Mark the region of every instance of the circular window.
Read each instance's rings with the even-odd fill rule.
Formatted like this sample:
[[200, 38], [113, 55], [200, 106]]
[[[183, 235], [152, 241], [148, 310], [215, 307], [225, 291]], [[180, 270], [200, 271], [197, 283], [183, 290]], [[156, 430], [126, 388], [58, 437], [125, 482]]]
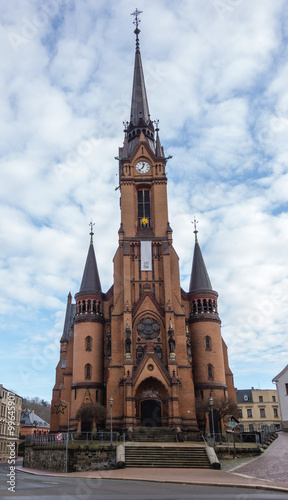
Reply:
[[154, 370], [154, 366], [151, 364], [149, 364], [147, 368], [148, 368], [149, 371], [153, 371]]
[[153, 339], [157, 337], [159, 335], [160, 331], [160, 327], [156, 321], [150, 318], [146, 318], [139, 323], [137, 327], [137, 332], [140, 337], [144, 339]]

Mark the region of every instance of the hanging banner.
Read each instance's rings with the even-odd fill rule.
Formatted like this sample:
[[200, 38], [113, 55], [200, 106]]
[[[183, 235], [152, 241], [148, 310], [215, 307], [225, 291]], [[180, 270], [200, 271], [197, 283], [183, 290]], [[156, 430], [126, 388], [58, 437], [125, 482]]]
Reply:
[[150, 241], [141, 241], [141, 271], [152, 271], [152, 242]]

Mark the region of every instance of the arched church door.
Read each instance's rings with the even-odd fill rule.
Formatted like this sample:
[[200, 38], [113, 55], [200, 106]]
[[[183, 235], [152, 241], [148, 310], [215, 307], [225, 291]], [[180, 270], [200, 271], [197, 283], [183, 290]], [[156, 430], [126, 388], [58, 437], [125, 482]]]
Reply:
[[154, 399], [146, 399], [148, 400], [143, 400], [141, 403], [141, 426], [158, 427], [162, 426], [162, 419], [161, 402]]

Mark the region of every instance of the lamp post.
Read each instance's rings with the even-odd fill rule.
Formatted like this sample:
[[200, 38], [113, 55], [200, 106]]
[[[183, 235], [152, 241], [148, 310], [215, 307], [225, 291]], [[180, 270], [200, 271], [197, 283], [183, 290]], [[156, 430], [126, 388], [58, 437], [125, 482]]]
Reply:
[[113, 403], [114, 401], [112, 397], [110, 397], [110, 401], [109, 399], [111, 411], [110, 422], [110, 445], [112, 449], [112, 411]]
[[214, 422], [214, 418], [213, 407], [214, 401], [212, 397], [210, 397], [209, 401], [211, 413], [212, 430], [213, 446], [215, 446], [215, 433]]
[[[70, 406], [69, 402], [68, 402], [64, 400], [60, 400], [60, 404], [65, 403], [68, 407], [68, 417], [67, 428], [66, 445], [66, 474], [68, 471], [68, 451], [69, 437], [69, 433], [70, 415]], [[63, 414], [65, 409], [65, 407], [63, 410]]]

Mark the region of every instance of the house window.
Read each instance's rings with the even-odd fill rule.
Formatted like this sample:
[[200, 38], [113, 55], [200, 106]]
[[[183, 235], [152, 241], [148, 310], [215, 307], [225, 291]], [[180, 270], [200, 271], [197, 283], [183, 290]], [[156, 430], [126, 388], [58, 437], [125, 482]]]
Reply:
[[259, 402], [263, 402], [263, 396], [259, 396]]
[[254, 431], [254, 427], [253, 424], [249, 424], [249, 432], [253, 432]]
[[92, 338], [89, 336], [87, 336], [85, 340], [86, 346], [86, 351], [91, 351], [92, 349]]
[[272, 402], [276, 402], [276, 396], [273, 395], [272, 398]]
[[208, 379], [213, 379], [213, 367], [210, 363], [207, 367], [208, 375]]
[[278, 409], [277, 408], [273, 408], [274, 418], [278, 418]]
[[239, 418], [243, 418], [243, 414], [242, 409], [238, 409]]
[[205, 339], [205, 349], [207, 350], [211, 350], [211, 338], [208, 336], [206, 336]]
[[92, 367], [90, 364], [86, 364], [85, 367], [85, 379], [91, 379]]
[[247, 409], [247, 418], [252, 418], [252, 409], [248, 408], [250, 409]]
[[151, 227], [151, 211], [150, 194], [150, 190], [145, 189], [147, 190], [138, 190], [138, 226], [141, 227]]
[[66, 366], [66, 359], [62, 359], [61, 366], [61, 368], [64, 368], [65, 370]]
[[288, 383], [285, 384], [286, 391], [286, 395], [288, 395]]
[[260, 416], [261, 418], [265, 418], [266, 417], [265, 412], [265, 408], [260, 408]]

